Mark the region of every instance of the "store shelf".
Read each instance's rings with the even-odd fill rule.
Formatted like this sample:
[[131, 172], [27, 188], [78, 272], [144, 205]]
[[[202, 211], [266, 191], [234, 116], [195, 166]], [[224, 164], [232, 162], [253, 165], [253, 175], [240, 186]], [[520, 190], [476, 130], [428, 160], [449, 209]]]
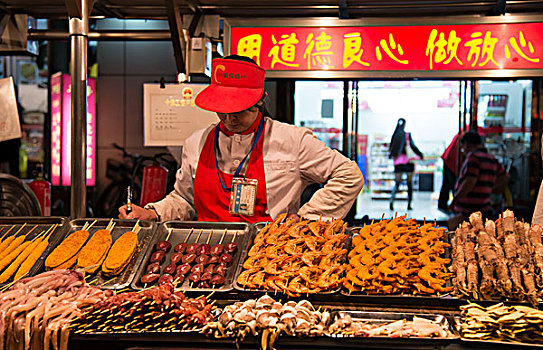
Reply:
[[[371, 146], [370, 154], [372, 155], [371, 164], [371, 184], [370, 186], [372, 199], [389, 199], [392, 191], [395, 185], [394, 165], [392, 160], [388, 158], [389, 142], [382, 139], [375, 139]], [[407, 199], [407, 186], [403, 183], [396, 194], [396, 199]]]

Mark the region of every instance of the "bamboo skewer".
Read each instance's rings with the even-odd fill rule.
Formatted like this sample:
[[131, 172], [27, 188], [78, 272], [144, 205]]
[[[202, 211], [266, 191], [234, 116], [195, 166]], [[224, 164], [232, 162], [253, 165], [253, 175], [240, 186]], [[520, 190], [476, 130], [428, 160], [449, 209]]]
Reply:
[[30, 234], [31, 233], [40, 225], [35, 225], [34, 227], [29, 230], [30, 231], [26, 233], [26, 234], [24, 235], [28, 237]]
[[188, 234], [185, 238], [183, 243], [185, 243], [189, 240], [188, 239], [191, 235], [194, 230], [195, 229], [191, 228]]
[[199, 243], [198, 242], [203, 231], [203, 229], [201, 229], [199, 233], [195, 242], [195, 243]]
[[206, 244], [209, 244], [209, 242], [213, 233], [213, 230], [211, 229], [209, 234], [208, 236], [208, 240], [207, 238]]
[[170, 228], [168, 231], [167, 237], [166, 237], [165, 241], [168, 241], [170, 237], [173, 230], [173, 228]]
[[20, 277], [9, 283], [0, 289], [0, 293], [3, 292], [8, 289], [18, 281], [24, 278], [29, 274], [27, 273], [26, 273]]
[[111, 279], [100, 284], [100, 286], [102, 286], [111, 282], [117, 278], [118, 277], [115, 277]]
[[139, 224], [140, 220], [137, 220], [132, 230], [132, 232], [134, 232], [137, 236], [141, 229], [141, 226]]
[[12, 225], [3, 236], [2, 239], [3, 240], [9, 233], [13, 228], [15, 228], [16, 225]]
[[227, 230], [226, 228], [223, 234], [220, 239], [219, 243], [217, 244], [222, 244], [224, 238], [227, 232]]
[[14, 235], [15, 236], [17, 236], [23, 229], [27, 224], [28, 223], [24, 223]]
[[94, 220], [87, 228], [88, 231], [97, 221], [98, 220]]

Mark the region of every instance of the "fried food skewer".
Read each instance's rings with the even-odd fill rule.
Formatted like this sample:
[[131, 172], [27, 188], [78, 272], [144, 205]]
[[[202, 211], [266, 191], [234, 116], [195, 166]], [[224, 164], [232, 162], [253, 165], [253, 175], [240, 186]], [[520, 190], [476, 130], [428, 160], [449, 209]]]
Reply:
[[37, 245], [35, 249], [33, 249], [24, 262], [20, 265], [15, 274], [14, 280], [17, 280], [28, 274], [30, 270], [38, 260], [47, 248], [49, 244], [49, 239], [56, 229], [57, 225], [56, 223], [52, 228], [48, 234], [46, 231], [46, 237], [41, 240]]
[[[90, 274], [92, 274], [98, 270], [105, 259], [112, 244], [112, 237], [111, 232], [113, 229], [115, 224], [112, 218], [106, 228], [96, 231], [78, 254], [77, 263], [76, 267], [85, 269]], [[92, 224], [88, 226], [91, 227]]]
[[[21, 250], [14, 260], [9, 265], [0, 276], [0, 283], [3, 283], [10, 279], [22, 266], [24, 269], [20, 275], [15, 277], [15, 279], [27, 273], [34, 264], [37, 259], [33, 261], [29, 261], [25, 266], [25, 263], [31, 254], [35, 254], [39, 252], [38, 259], [44, 249], [40, 252], [41, 247], [38, 246], [44, 241], [46, 242], [45, 247], [47, 247], [49, 238], [51, 233], [50, 233], [52, 226], [45, 233], [45, 235], [41, 236], [43, 232], [37, 235], [35, 239], [29, 242], [28, 241], [22, 244], [19, 249]], [[26, 269], [29, 264], [28, 271]]]
[[102, 273], [107, 276], [116, 276], [120, 274], [132, 259], [132, 258], [135, 253], [139, 243], [138, 234], [141, 228], [137, 222], [134, 229], [134, 230], [125, 233], [114, 242], [102, 265]]
[[46, 269], [57, 269], [68, 268], [72, 266], [78, 258], [79, 253], [90, 235], [88, 229], [92, 226], [86, 223], [81, 230], [77, 230], [71, 234], [65, 239], [50, 253], [45, 262]]
[[[23, 251], [19, 249], [26, 239], [39, 225], [36, 225], [26, 233], [19, 236], [12, 240], [8, 247], [5, 248], [0, 254], [0, 270], [6, 267], [14, 258], [14, 257], [10, 260], [6, 258], [11, 257], [13, 252], [18, 251], [17, 255], [19, 252]], [[15, 237], [23, 228], [26, 223], [17, 231], [17, 233], [11, 237]], [[7, 261], [8, 262], [4, 265], [1, 264]]]

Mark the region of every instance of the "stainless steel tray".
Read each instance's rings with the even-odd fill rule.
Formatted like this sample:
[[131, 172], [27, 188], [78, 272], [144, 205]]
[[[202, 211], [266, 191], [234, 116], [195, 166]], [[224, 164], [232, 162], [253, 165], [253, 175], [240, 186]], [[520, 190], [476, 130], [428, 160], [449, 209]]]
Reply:
[[[236, 272], [236, 278], [234, 281], [234, 288], [239, 291], [246, 292], [255, 293], [253, 292], [266, 293], [273, 292], [273, 291], [261, 289], [250, 289], [240, 285], [237, 282], [237, 277], [244, 271], [243, 264], [248, 257], [248, 253], [250, 249], [254, 243], [254, 239], [256, 235], [267, 223], [261, 222], [253, 225], [255, 229], [253, 234], [250, 239], [249, 243], [246, 248], [242, 255], [242, 258]], [[320, 295], [326, 295], [335, 294], [340, 291], [341, 285], [329, 291], [324, 291], [317, 293]], [[350, 228], [347, 228], [345, 232], [349, 237], [345, 243], [344, 248], [348, 250], [351, 241], [352, 235]], [[341, 263], [345, 263], [347, 257], [346, 253]]]
[[238, 245], [238, 249], [234, 255], [232, 263], [225, 276], [225, 282], [221, 287], [215, 288], [201, 288], [191, 287], [187, 277], [181, 285], [176, 286], [185, 291], [210, 291], [227, 292], [233, 289], [232, 285], [236, 276], [235, 274], [240, 263], [240, 258], [248, 243], [249, 237], [253, 235], [254, 228], [250, 225], [246, 223], [224, 222], [202, 222], [180, 221], [168, 221], [158, 226], [157, 232], [150, 243], [142, 263], [138, 270], [135, 278], [132, 284], [132, 288], [138, 290], [144, 289], [144, 287], [140, 282], [141, 277], [145, 274], [146, 269], [151, 256], [154, 251], [155, 245], [158, 241], [166, 239], [171, 228], [171, 234], [168, 240], [172, 246], [171, 250], [167, 253], [164, 261], [161, 265], [161, 272], [170, 262], [170, 258], [174, 251], [174, 246], [184, 241], [192, 229], [192, 233], [186, 242], [190, 244], [196, 242], [199, 232], [202, 231], [198, 243], [206, 243], [212, 230], [213, 232], [208, 243], [212, 246], [218, 244], [226, 229], [226, 233], [223, 240], [223, 244], [230, 243], [235, 235], [235, 241]]
[[[459, 334], [458, 333], [446, 316], [438, 314], [429, 314], [389, 312], [354, 311], [334, 311], [331, 315], [329, 326], [338, 319], [348, 315], [355, 321], [358, 321], [371, 324], [383, 324], [401, 320], [411, 321], [416, 317], [424, 318], [435, 322], [445, 330], [450, 332], [451, 336], [446, 338], [440, 337], [409, 337], [419, 340], [452, 339], [459, 339]], [[341, 334], [330, 334], [327, 327], [325, 335], [335, 338], [358, 338], [358, 336]], [[388, 336], [377, 336], [371, 338], [382, 338], [391, 340], [392, 338]]]
[[[138, 236], [139, 243], [131, 260], [122, 272], [117, 276], [113, 278], [103, 276], [99, 269], [94, 276], [88, 278], [87, 281], [92, 281], [97, 280], [92, 284], [104, 289], [123, 289], [129, 286], [136, 273], [136, 271], [142, 260], [143, 256], [156, 228], [156, 224], [149, 221], [139, 221], [140, 230]], [[78, 219], [70, 221], [70, 225], [69, 232], [70, 234], [82, 228], [86, 222], [91, 223], [96, 220], [96, 222], [89, 230], [89, 240], [96, 231], [101, 229], [105, 229], [109, 223], [111, 219], [97, 219], [90, 218], [86, 219]], [[126, 220], [114, 219], [115, 225], [112, 234], [113, 243], [126, 232], [132, 231], [137, 221], [135, 220]]]
[[[355, 291], [350, 293], [346, 288], [341, 288], [341, 295], [351, 297], [368, 298], [367, 302], [372, 302], [372, 300], [383, 299], [389, 300], [395, 302], [401, 302], [401, 300], [407, 300], [411, 299], [416, 302], [418, 301], [425, 300], [431, 303], [436, 300], [443, 300], [446, 304], [448, 300], [452, 303], [463, 304], [460, 299], [452, 296], [453, 292], [439, 295], [427, 295], [397, 294], [369, 294], [362, 292]], [[452, 265], [452, 259], [451, 248], [447, 247], [442, 257], [450, 259]], [[444, 241], [449, 244], [451, 244], [450, 236], [450, 232], [446, 231], [444, 234]], [[355, 227], [357, 228], [352, 228], [353, 236], [358, 234], [361, 227]], [[350, 238], [348, 249], [349, 253], [353, 249], [352, 242], [352, 237]], [[452, 287], [452, 278], [447, 280], [445, 286], [448, 287]], [[357, 234], [353, 234], [356, 230]], [[347, 259], [347, 264], [349, 263]]]
[[[30, 240], [40, 233], [47, 230], [52, 226], [56, 224], [58, 225], [49, 238], [49, 245], [28, 273], [27, 277], [33, 276], [39, 273], [43, 272], [43, 268], [45, 259], [55, 246], [66, 236], [69, 227], [68, 222], [68, 218], [64, 217], [0, 217], [0, 237], [3, 237], [6, 232], [13, 226], [14, 226], [4, 238], [15, 234], [26, 222], [26, 226], [20, 231], [19, 235], [27, 233], [35, 226], [37, 226], [26, 239]], [[5, 285], [11, 281], [9, 281], [0, 285], [1, 286]]]

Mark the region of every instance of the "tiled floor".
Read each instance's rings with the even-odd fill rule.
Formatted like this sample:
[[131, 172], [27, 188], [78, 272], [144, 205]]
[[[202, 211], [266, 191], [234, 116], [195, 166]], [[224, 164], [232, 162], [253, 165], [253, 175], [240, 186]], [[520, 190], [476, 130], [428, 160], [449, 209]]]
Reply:
[[356, 219], [361, 219], [364, 215], [368, 215], [372, 219], [374, 218], [379, 219], [383, 216], [388, 217], [394, 216], [396, 212], [399, 216], [407, 213], [408, 217], [414, 218], [418, 220], [422, 220], [424, 219], [432, 221], [435, 219], [440, 221], [449, 219], [447, 215], [437, 209], [437, 194], [433, 194], [430, 192], [414, 192], [412, 206], [413, 210], [407, 211], [407, 200], [396, 200], [394, 203], [394, 210], [389, 210], [389, 201], [381, 199], [379, 200], [371, 200], [371, 193], [364, 193], [357, 199], [357, 210]]

